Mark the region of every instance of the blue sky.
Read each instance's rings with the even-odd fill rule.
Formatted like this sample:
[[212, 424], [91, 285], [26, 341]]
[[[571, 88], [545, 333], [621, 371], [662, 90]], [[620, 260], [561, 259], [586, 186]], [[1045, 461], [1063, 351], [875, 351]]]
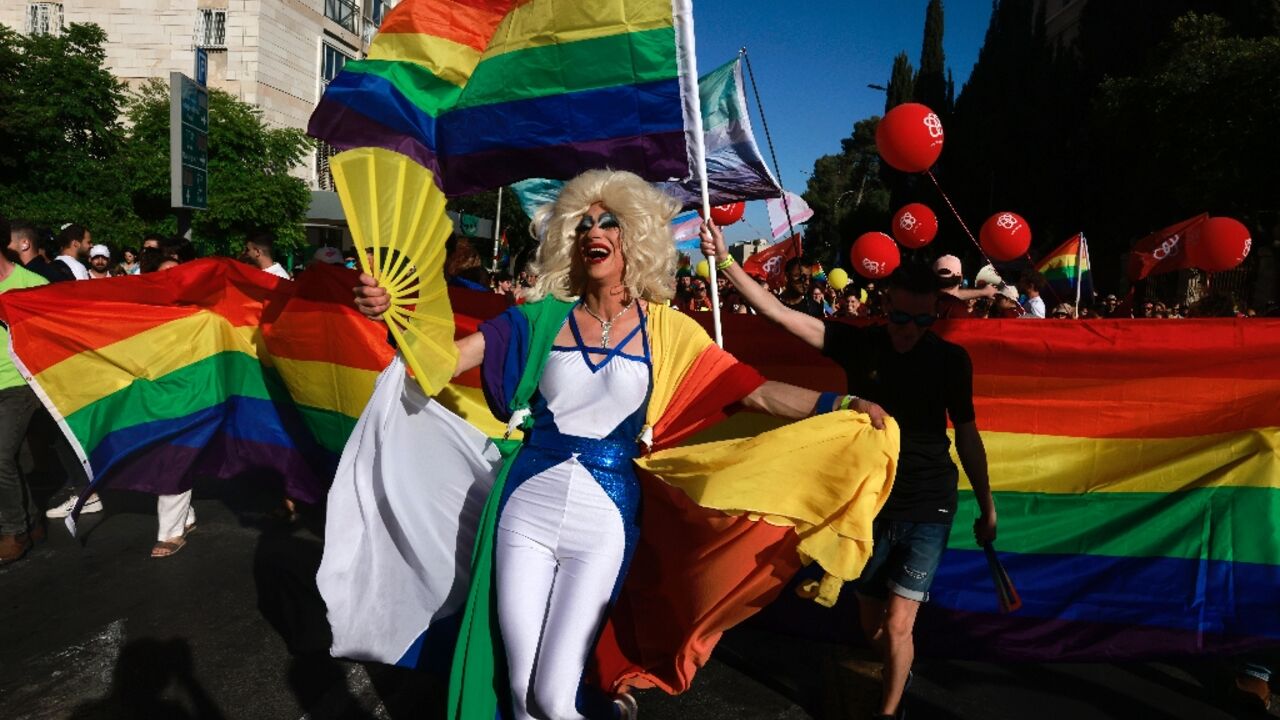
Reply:
[[[786, 188], [801, 194], [816, 158], [839, 151], [840, 140], [849, 135], [856, 120], [883, 113], [884, 94], [866, 87], [870, 82], [886, 86], [895, 54], [905, 50], [914, 66], [918, 66], [927, 0], [892, 0], [876, 2], [865, 0], [771, 0], [705, 0], [693, 3], [699, 72], [704, 73], [731, 59], [743, 45], [747, 47], [777, 153], [781, 178]], [[945, 0], [944, 51], [959, 90], [975, 64], [991, 13], [991, 0]], [[769, 231], [764, 202], [749, 202], [746, 219], [726, 231], [730, 242], [751, 239]], [[758, 142], [772, 168], [757, 106], [748, 86], [748, 98]]]

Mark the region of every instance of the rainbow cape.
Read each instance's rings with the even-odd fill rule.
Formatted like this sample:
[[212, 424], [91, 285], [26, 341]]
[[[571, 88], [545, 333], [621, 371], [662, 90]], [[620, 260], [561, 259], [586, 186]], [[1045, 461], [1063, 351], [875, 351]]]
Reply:
[[1046, 292], [1050, 299], [1049, 310], [1055, 303], [1069, 303], [1075, 306], [1077, 299], [1077, 292], [1081, 302], [1087, 303], [1092, 302], [1094, 293], [1087, 241], [1081, 232], [1074, 236], [1052, 251], [1036, 266], [1036, 270], [1043, 274], [1049, 282]]
[[[820, 602], [834, 603], [842, 582], [855, 578], [870, 552], [870, 522], [885, 499], [896, 461], [897, 429], [872, 430], [865, 417], [846, 412], [812, 418], [753, 437], [684, 447], [678, 443], [715, 424], [765, 379], [715, 346], [691, 318], [669, 308], [652, 306], [646, 320], [653, 364], [653, 388], [647, 411], [656, 452], [637, 461], [644, 496], [641, 535], [619, 598], [603, 629], [590, 670], [594, 686], [607, 690], [637, 684], [682, 691], [708, 657], [721, 632], [751, 615], [778, 593], [804, 562], [814, 561], [826, 574], [813, 590]], [[466, 378], [434, 401], [407, 381], [399, 358], [384, 372], [345, 452], [329, 500], [325, 556], [317, 579], [334, 629], [334, 655], [451, 671], [450, 713], [454, 718], [491, 717], [503, 707], [502, 648], [491, 607], [492, 539], [503, 482], [521, 445], [500, 436], [510, 420], [529, 404], [554, 338], [573, 304], [548, 299], [510, 309], [482, 326], [486, 353], [479, 380], [491, 414], [483, 431], [472, 406], [454, 404], [475, 394]], [[780, 484], [778, 478], [798, 471], [802, 479]]]
[[602, 167], [633, 171], [652, 181], [689, 176], [682, 92], [691, 96], [694, 74], [684, 70], [689, 54], [681, 50], [681, 31], [692, 34], [692, 13], [689, 0], [611, 0], [605, 3], [546, 0], [404, 0], [387, 15], [364, 60], [351, 61], [328, 86], [309, 123], [308, 133], [338, 148], [379, 147], [399, 152], [431, 170], [447, 196], [465, 195], [529, 177], [570, 178], [589, 168]]

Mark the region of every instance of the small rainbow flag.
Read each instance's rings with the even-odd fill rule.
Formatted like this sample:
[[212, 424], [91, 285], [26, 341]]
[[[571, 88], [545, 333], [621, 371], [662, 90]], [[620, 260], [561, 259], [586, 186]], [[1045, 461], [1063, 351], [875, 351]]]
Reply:
[[1079, 302], [1092, 302], [1094, 293], [1087, 241], [1083, 233], [1078, 233], [1051, 252], [1036, 266], [1036, 270], [1043, 274], [1049, 282], [1046, 292], [1052, 299], [1053, 303], [1068, 303], [1075, 305]]
[[652, 181], [689, 176], [683, 94], [692, 95], [696, 74], [685, 71], [680, 36], [693, 34], [690, 0], [612, 0], [604, 3], [555, 0], [405, 0], [388, 14], [365, 60], [347, 62], [342, 73], [330, 83], [310, 121], [308, 133], [339, 148], [380, 147], [405, 154], [436, 174], [442, 190], [449, 196], [466, 195], [530, 177], [568, 179], [586, 169], [605, 166], [635, 172]]

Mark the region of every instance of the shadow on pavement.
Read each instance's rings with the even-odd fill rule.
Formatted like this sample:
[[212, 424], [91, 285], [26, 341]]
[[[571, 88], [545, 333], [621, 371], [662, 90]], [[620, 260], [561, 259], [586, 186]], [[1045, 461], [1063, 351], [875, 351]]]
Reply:
[[[222, 720], [223, 715], [194, 676], [190, 645], [184, 640], [177, 639], [166, 641], [147, 638], [129, 642], [122, 649], [115, 665], [110, 693], [104, 698], [79, 705], [70, 715], [71, 720], [105, 720], [117, 718], [145, 718], [157, 720]], [[185, 703], [173, 698], [171, 688], [186, 699]]]
[[327, 718], [444, 718], [444, 687], [441, 681], [428, 673], [371, 663], [359, 664], [335, 660], [329, 653], [332, 637], [324, 603], [314, 580], [322, 558], [323, 543], [315, 537], [323, 537], [323, 507], [301, 507], [299, 520], [292, 523], [265, 518], [254, 555], [254, 577], [259, 611], [285, 642], [292, 659], [286, 679], [300, 706], [315, 720]]

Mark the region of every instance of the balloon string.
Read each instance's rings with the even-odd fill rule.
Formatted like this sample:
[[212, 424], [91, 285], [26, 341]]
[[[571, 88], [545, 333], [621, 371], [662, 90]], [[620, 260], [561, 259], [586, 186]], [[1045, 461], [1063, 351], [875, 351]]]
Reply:
[[948, 195], [941, 187], [931, 169], [925, 172], [931, 180], [968, 237], [979, 251], [987, 264], [992, 265], [993, 264], [958, 212]]

